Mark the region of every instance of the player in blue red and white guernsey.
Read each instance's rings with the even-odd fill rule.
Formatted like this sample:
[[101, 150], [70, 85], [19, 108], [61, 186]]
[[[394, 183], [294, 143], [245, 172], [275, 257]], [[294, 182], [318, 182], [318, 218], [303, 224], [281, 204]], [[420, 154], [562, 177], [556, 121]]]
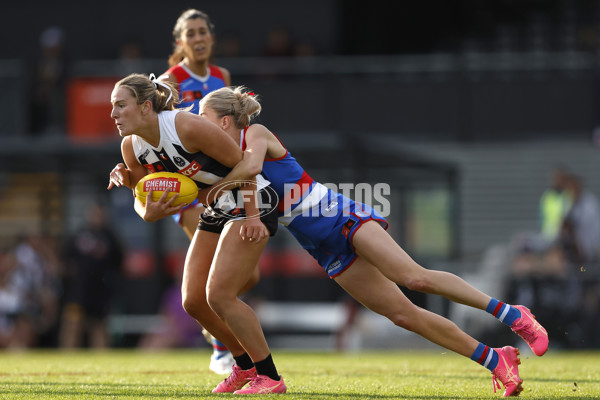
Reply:
[[[231, 85], [231, 78], [228, 69], [212, 64], [215, 39], [215, 28], [209, 16], [200, 10], [188, 9], [180, 14], [173, 29], [174, 47], [173, 53], [169, 57], [169, 69], [159, 79], [166, 80], [177, 84], [181, 102], [175, 107], [185, 109], [190, 109], [193, 113], [198, 114], [198, 104], [202, 97], [214, 90]], [[213, 347], [213, 352], [209, 366], [212, 371], [221, 374], [227, 374], [231, 372], [234, 361], [231, 354], [224, 345], [214, 338], [208, 337]], [[182, 227], [191, 241], [195, 231], [199, 216], [204, 209], [199, 202], [195, 201], [171, 217]], [[244, 290], [248, 290], [259, 281], [258, 267], [255, 273]]]
[[207, 14], [199, 10], [189, 9], [182, 13], [178, 19], [173, 30], [173, 34], [175, 41], [173, 52], [169, 58], [169, 68], [160, 78], [177, 84], [181, 101], [177, 108], [190, 108], [191, 112], [198, 114], [198, 103], [204, 96], [214, 90], [231, 85], [231, 79], [229, 70], [211, 63], [215, 38], [214, 26]]
[[169, 69], [165, 74], [175, 79], [179, 85], [181, 92], [181, 99], [180, 108], [185, 108], [194, 113], [198, 113], [198, 104], [202, 97], [212, 91], [226, 86], [229, 80], [228, 78], [226, 83], [224, 68], [209, 64], [206, 68], [206, 76], [200, 76], [195, 73], [182, 61]]
[[[244, 169], [249, 174], [262, 173], [271, 183], [279, 197], [279, 220], [317, 260], [329, 275], [352, 296], [368, 308], [390, 319], [394, 324], [417, 333], [430, 341], [469, 358], [486, 367], [492, 372], [495, 392], [499, 379], [505, 387], [504, 396], [517, 396], [522, 389], [522, 380], [518, 373], [519, 350], [513, 347], [491, 348], [474, 339], [449, 320], [412, 304], [397, 285], [429, 294], [441, 295], [452, 301], [487, 311], [508, 326], [525, 340], [537, 356], [543, 355], [548, 347], [548, 334], [526, 307], [509, 305], [482, 293], [457, 276], [448, 272], [425, 269], [414, 261], [393, 239], [386, 231], [387, 223], [374, 209], [333, 192], [312, 179], [295, 160], [278, 138], [263, 125], [245, 123], [260, 112], [261, 107], [255, 95], [240, 87], [219, 89], [207, 95], [200, 104], [200, 114], [226, 131], [245, 150], [244, 159], [233, 170]], [[257, 393], [273, 384], [268, 378], [259, 376], [253, 379], [248, 387], [235, 393]], [[239, 379], [242, 385], [250, 374], [234, 366], [234, 372], [224, 383], [233, 387]], [[187, 309], [194, 316], [195, 310]]]
[[[242, 160], [242, 150], [227, 134], [206, 119], [194, 114], [174, 108], [176, 89], [171, 83], [150, 78], [140, 74], [133, 74], [116, 83], [111, 96], [112, 110], [111, 114], [123, 139], [121, 147], [125, 165], [121, 164], [111, 170], [109, 188], [125, 186], [133, 190], [140, 179], [149, 173], [158, 171], [179, 172], [192, 178], [200, 188], [198, 198], [204, 204], [209, 205], [201, 217], [186, 257], [182, 285], [183, 307], [205, 328], [227, 346], [239, 367], [250, 373], [270, 377], [272, 384], [264, 393], [285, 393], [287, 389], [275, 366], [268, 346], [254, 311], [239, 299], [238, 295], [252, 276], [269, 237], [277, 231], [276, 198], [264, 178], [246, 174], [243, 169], [231, 169]], [[153, 201], [150, 192], [145, 204], [135, 198], [134, 208], [145, 221], [155, 221], [178, 212], [186, 205], [172, 206], [175, 196], [168, 200], [166, 191], [158, 201]], [[236, 198], [231, 194], [238, 189], [233, 181], [252, 182], [244, 188], [243, 204], [220, 200]], [[241, 316], [230, 312], [241, 308], [243, 312]], [[261, 211], [257, 206], [256, 196], [260, 196]], [[239, 336], [240, 329], [246, 333]], [[247, 215], [258, 218], [243, 218]]]

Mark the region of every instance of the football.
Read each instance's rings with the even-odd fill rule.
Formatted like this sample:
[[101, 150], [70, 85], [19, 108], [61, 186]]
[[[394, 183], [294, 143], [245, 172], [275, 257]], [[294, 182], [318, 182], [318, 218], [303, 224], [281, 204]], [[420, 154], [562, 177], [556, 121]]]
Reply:
[[185, 203], [190, 204], [196, 199], [198, 192], [198, 188], [195, 182], [190, 178], [184, 175], [178, 173], [164, 172], [150, 173], [144, 177], [136, 184], [135, 191], [135, 195], [141, 202], [145, 204], [147, 195], [150, 190], [152, 191], [152, 197], [153, 201], [157, 201], [167, 189], [170, 189], [167, 199], [172, 198], [175, 194], [179, 195], [172, 205], [175, 206]]

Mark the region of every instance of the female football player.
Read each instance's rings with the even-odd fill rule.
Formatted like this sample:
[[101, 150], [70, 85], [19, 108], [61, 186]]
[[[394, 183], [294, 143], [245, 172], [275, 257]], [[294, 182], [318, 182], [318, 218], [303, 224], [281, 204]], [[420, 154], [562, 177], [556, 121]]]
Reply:
[[[239, 208], [219, 209], [208, 208], [202, 215], [188, 252], [184, 269], [182, 288], [184, 307], [194, 309], [193, 316], [211, 333], [224, 343], [234, 356], [237, 365], [249, 374], [270, 377], [269, 386], [261, 385], [262, 393], [283, 393], [287, 390], [283, 380], [278, 374], [256, 315], [251, 308], [236, 297], [240, 289], [244, 287], [256, 268], [259, 257], [266, 244], [268, 236], [274, 234], [277, 228], [277, 216], [275, 212], [261, 214], [260, 218], [240, 219]], [[231, 169], [242, 160], [242, 152], [235, 142], [221, 129], [202, 117], [174, 108], [177, 91], [173, 84], [133, 73], [116, 84], [111, 96], [112, 110], [111, 114], [123, 139], [121, 147], [126, 168], [116, 167], [110, 174], [109, 189], [115, 186], [126, 186], [133, 190], [137, 181], [150, 172], [163, 171], [195, 171], [188, 174], [200, 186], [199, 199], [203, 204], [215, 205], [217, 196], [209, 185], [236, 180], [252, 180], [255, 176], [247, 176]], [[136, 198], [134, 208], [145, 221], [154, 221], [180, 211], [185, 205], [171, 206], [176, 196], [166, 201], [166, 191], [159, 201], [153, 202], [149, 193], [145, 206]], [[258, 193], [249, 187], [254, 197], [258, 195], [263, 196], [261, 203], [273, 208], [273, 196], [268, 196], [266, 187]], [[214, 392], [233, 392], [241, 387], [234, 387], [224, 382], [215, 388]], [[259, 215], [253, 201], [244, 202], [248, 215]], [[244, 309], [244, 314], [231, 318], [223, 309], [240, 309]], [[230, 332], [246, 331], [240, 342]], [[200, 290], [209, 296], [196, 296], [189, 291]], [[229, 296], [230, 288], [237, 288], [236, 296]]]
[[[179, 15], [172, 32], [174, 41], [173, 46], [173, 51], [168, 60], [169, 68], [159, 79], [168, 81], [177, 85], [180, 101], [176, 104], [176, 108], [188, 109], [197, 114], [201, 98], [213, 90], [231, 85], [231, 76], [227, 69], [213, 64], [215, 40], [215, 27], [210, 18], [206, 13], [196, 9], [188, 9]], [[180, 225], [191, 241], [197, 227], [200, 214], [204, 211], [204, 207], [196, 200], [171, 217]], [[231, 372], [234, 361], [232, 356], [223, 343], [211, 336], [210, 340], [213, 347], [209, 369], [216, 373], [227, 374]], [[255, 286], [259, 279], [259, 271], [256, 267], [254, 274], [242, 291], [244, 292]]]
[[[417, 333], [432, 342], [467, 357], [488, 368], [492, 373], [496, 391], [499, 379], [505, 387], [504, 396], [517, 396], [522, 389], [522, 381], [518, 374], [519, 352], [515, 347], [491, 348], [477, 341], [448, 319], [416, 306], [403, 294], [398, 285], [424, 293], [441, 295], [452, 301], [487, 311], [507, 325], [527, 342], [536, 355], [542, 356], [548, 348], [548, 334], [526, 307], [509, 305], [491, 297], [474, 288], [459, 277], [448, 272], [425, 269], [414, 261], [393, 239], [386, 231], [387, 223], [374, 209], [333, 192], [312, 179], [295, 160], [277, 137], [264, 126], [257, 124], [249, 125], [249, 121], [260, 112], [261, 107], [255, 95], [240, 87], [219, 89], [206, 96], [200, 104], [200, 114], [226, 131], [244, 150], [244, 158], [233, 170], [244, 169], [249, 177], [260, 172], [272, 185], [279, 197], [279, 220], [316, 259], [329, 275], [352, 296], [368, 308], [386, 317], [396, 325]], [[225, 290], [214, 296], [209, 282], [208, 295], [210, 306], [224, 319], [241, 320], [246, 310], [234, 301], [236, 287]], [[193, 306], [202, 293], [199, 288], [187, 291], [184, 302], [186, 310], [194, 317], [197, 312]], [[249, 374], [235, 366], [229, 384], [242, 384]], [[240, 325], [229, 325], [239, 341], [246, 334], [245, 327]], [[250, 384], [246, 392], [255, 393], [253, 386], [261, 387], [267, 378], [258, 376]], [[214, 266], [229, 268], [228, 274], [234, 275], [238, 266], [230, 264]]]

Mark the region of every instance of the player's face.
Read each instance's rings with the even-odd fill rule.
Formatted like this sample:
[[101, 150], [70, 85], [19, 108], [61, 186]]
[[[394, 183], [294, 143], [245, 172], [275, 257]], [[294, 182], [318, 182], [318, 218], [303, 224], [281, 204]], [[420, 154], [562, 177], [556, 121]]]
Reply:
[[140, 126], [142, 117], [141, 106], [137, 104], [136, 100], [129, 89], [121, 87], [116, 87], [111, 94], [111, 101], [112, 107], [111, 116], [115, 121], [115, 123], [119, 131], [120, 136], [124, 137], [132, 134]]
[[185, 57], [194, 62], [200, 62], [209, 60], [214, 42], [214, 39], [205, 20], [201, 18], [188, 19], [185, 24], [178, 42], [182, 47]]

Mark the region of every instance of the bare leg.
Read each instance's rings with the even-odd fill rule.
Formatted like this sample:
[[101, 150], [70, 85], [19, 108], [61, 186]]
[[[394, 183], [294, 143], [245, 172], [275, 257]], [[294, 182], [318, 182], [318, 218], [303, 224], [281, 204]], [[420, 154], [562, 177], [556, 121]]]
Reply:
[[182, 212], [180, 222], [182, 228], [191, 241], [197, 229], [199, 222], [200, 214], [205, 210], [204, 206], [198, 205], [196, 207], [187, 209]]
[[182, 281], [182, 298], [183, 306], [187, 313], [194, 318], [208, 331], [228, 348], [234, 357], [245, 353], [244, 349], [229, 329], [223, 322], [214, 312], [208, 304], [207, 299], [207, 281], [213, 258], [220, 235], [203, 231], [197, 231], [193, 239], [187, 254]]
[[416, 333], [436, 344], [470, 358], [479, 342], [461, 330], [451, 321], [443, 317], [416, 306], [405, 296], [395, 283], [387, 278], [374, 266], [367, 261], [359, 257], [350, 267], [334, 280], [357, 300], [373, 311], [388, 318], [394, 324]]
[[[200, 214], [206, 209], [202, 206], [196, 206], [196, 207], [185, 210], [181, 216], [181, 224], [182, 228], [190, 240], [191, 241], [197, 229], [199, 222]], [[241, 289], [239, 294], [245, 293], [252, 288], [257, 284], [260, 278], [260, 272], [257, 263], [256, 267], [245, 286]]]
[[490, 301], [491, 297], [473, 287], [461, 278], [449, 272], [430, 270], [423, 268], [412, 259], [376, 221], [369, 221], [359, 228], [354, 236], [353, 244], [358, 254], [377, 268], [381, 273], [394, 282], [411, 290], [432, 294], [440, 295], [454, 302], [485, 310]]
[[254, 362], [264, 360], [270, 352], [259, 321], [252, 308], [240, 300], [237, 295], [247, 282], [254, 269], [263, 250], [267, 243], [266, 239], [258, 243], [254, 243], [242, 240], [239, 234], [241, 225], [245, 221], [235, 221], [227, 225], [222, 233], [210, 273], [207, 287], [208, 303], [215, 312], [222, 319], [237, 338]]

